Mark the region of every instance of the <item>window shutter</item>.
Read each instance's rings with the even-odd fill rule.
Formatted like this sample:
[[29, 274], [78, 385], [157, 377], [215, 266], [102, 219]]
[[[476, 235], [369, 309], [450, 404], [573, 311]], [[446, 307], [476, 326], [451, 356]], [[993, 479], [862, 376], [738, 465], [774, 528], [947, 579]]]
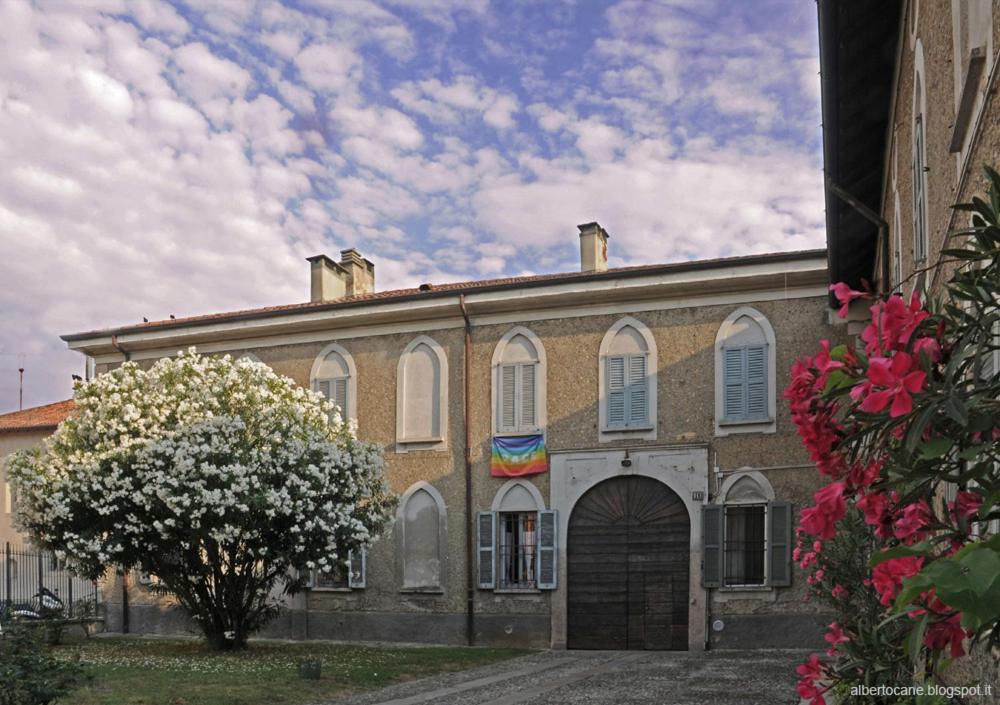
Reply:
[[708, 504], [702, 506], [702, 520], [703, 560], [702, 583], [703, 587], [720, 587], [722, 583], [723, 565], [723, 548], [722, 544], [723, 530], [723, 506], [718, 504]]
[[500, 388], [498, 396], [499, 412], [499, 431], [513, 432], [516, 427], [516, 365], [502, 365], [499, 370], [499, 382]]
[[366, 587], [366, 550], [363, 549], [359, 551], [350, 551], [348, 559], [349, 569], [348, 586], [353, 589], [362, 589]]
[[494, 552], [496, 527], [495, 512], [479, 512], [477, 523], [478, 577], [479, 589], [493, 589], [495, 585], [495, 567]]
[[535, 378], [536, 364], [520, 364], [521, 379], [519, 387], [520, 395], [520, 419], [517, 430], [524, 430], [534, 428], [537, 424], [536, 420], [535, 397], [536, 382]]
[[537, 553], [538, 559], [537, 572], [538, 580], [537, 584], [539, 589], [553, 590], [557, 587], [557, 515], [555, 510], [541, 510], [538, 516], [538, 548]]
[[608, 427], [617, 426], [625, 426], [627, 419], [626, 398], [627, 394], [625, 360], [624, 356], [607, 357], [606, 386], [607, 405], [606, 419]]
[[771, 502], [768, 506], [770, 530], [768, 540], [768, 549], [769, 585], [776, 587], [783, 587], [790, 586], [792, 581], [792, 572], [791, 557], [792, 547], [791, 543], [792, 531], [792, 506], [786, 502]]
[[914, 247], [914, 260], [923, 261], [926, 257], [925, 239], [926, 223], [926, 209], [924, 189], [923, 164], [923, 157], [924, 129], [922, 115], [917, 115], [914, 127], [914, 153], [912, 161], [913, 167], [914, 217], [915, 240]]
[[761, 345], [751, 345], [746, 347], [746, 378], [747, 382], [746, 393], [747, 404], [746, 409], [746, 417], [751, 418], [767, 418], [769, 413], [767, 373], [768, 347], [765, 343]]
[[646, 423], [648, 419], [648, 397], [645, 355], [634, 355], [629, 357], [629, 382], [628, 405], [628, 425], [641, 425]]
[[745, 416], [746, 401], [745, 399], [744, 348], [734, 347], [724, 347], [723, 352], [723, 362], [724, 406], [723, 415], [725, 420], [742, 420]]
[[328, 383], [331, 388], [331, 398], [339, 408], [343, 419], [347, 419], [347, 410], [348, 378], [340, 378], [328, 381]]

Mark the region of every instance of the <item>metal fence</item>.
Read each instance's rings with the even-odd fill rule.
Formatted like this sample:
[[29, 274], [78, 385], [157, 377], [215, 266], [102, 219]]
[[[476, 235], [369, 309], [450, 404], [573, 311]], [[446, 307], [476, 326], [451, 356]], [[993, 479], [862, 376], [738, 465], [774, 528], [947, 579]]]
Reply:
[[42, 605], [41, 595], [47, 590], [56, 595], [62, 603], [62, 616], [73, 618], [94, 615], [100, 598], [100, 592], [96, 583], [76, 576], [69, 572], [52, 553], [25, 546], [19, 546], [6, 542], [0, 557], [0, 611], [25, 609], [35, 611]]

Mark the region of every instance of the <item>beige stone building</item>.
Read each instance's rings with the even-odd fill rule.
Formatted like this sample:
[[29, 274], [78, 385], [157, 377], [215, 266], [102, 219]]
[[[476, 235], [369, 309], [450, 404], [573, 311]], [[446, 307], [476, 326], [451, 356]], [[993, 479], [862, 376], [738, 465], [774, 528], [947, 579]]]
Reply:
[[24, 545], [28, 540], [14, 528], [14, 513], [16, 509], [16, 499], [7, 478], [6, 465], [7, 458], [16, 451], [38, 446], [73, 409], [72, 399], [47, 405], [4, 414], [0, 414], [0, 546], [7, 544]]
[[[907, 296], [914, 290], [937, 292], [948, 281], [950, 269], [937, 266], [949, 232], [968, 225], [968, 214], [950, 207], [985, 192], [984, 165], [1000, 169], [1000, 110], [997, 75], [1000, 46], [1000, 6], [992, 0], [913, 0], [872, 3], [864, 0], [819, 0], [819, 10], [828, 244], [831, 281], [845, 281], [858, 288], [866, 280], [876, 292], [898, 291]], [[955, 685], [1000, 682], [1000, 651], [979, 647], [945, 676]], [[859, 300], [850, 313], [858, 329], [869, 311]], [[987, 364], [1000, 367], [1000, 354], [994, 352]]]
[[[810, 501], [817, 477], [796, 436], [780, 394], [794, 359], [844, 331], [830, 326], [826, 251], [808, 251], [608, 270], [608, 234], [593, 222], [580, 227], [581, 270], [570, 273], [376, 291], [374, 265], [350, 249], [337, 261], [321, 255], [310, 259], [311, 302], [143, 324], [64, 336], [71, 348], [89, 356], [99, 374], [129, 359], [144, 365], [193, 345], [202, 353], [247, 355], [333, 398], [356, 420], [359, 438], [384, 445], [389, 483], [401, 499], [394, 524], [365, 556], [355, 556], [344, 574], [318, 581], [294, 602], [268, 633], [304, 638], [370, 639], [595, 648], [701, 649], [712, 646], [775, 646], [817, 641], [824, 619], [803, 601], [805, 582], [790, 559], [795, 510]], [[183, 629], [183, 621], [135, 577], [108, 590], [108, 627], [142, 631]], [[515, 471], [542, 471], [515, 477], [491, 475], [506, 460]], [[517, 462], [522, 448], [529, 448], [532, 462]]]

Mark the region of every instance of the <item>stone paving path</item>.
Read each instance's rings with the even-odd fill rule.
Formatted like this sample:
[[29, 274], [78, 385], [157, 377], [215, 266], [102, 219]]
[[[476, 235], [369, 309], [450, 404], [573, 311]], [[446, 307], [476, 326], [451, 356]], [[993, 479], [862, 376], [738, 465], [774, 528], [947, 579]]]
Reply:
[[794, 692], [795, 676], [794, 667], [804, 659], [806, 652], [787, 650], [763, 650], [759, 651], [719, 651], [697, 654], [678, 652], [604, 652], [558, 651], [543, 652], [460, 673], [444, 674], [334, 701], [331, 705], [596, 705], [794, 705], [800, 702]]

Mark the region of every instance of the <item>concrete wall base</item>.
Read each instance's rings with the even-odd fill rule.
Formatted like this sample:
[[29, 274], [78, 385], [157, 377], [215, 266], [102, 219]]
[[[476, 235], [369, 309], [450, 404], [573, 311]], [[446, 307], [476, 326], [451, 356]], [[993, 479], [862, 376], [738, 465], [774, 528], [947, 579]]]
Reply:
[[832, 614], [748, 614], [746, 615], [723, 615], [713, 616], [712, 623], [720, 619], [724, 625], [723, 631], [710, 630], [711, 649], [813, 648], [825, 648], [826, 644], [823, 638], [828, 624], [835, 620]]

